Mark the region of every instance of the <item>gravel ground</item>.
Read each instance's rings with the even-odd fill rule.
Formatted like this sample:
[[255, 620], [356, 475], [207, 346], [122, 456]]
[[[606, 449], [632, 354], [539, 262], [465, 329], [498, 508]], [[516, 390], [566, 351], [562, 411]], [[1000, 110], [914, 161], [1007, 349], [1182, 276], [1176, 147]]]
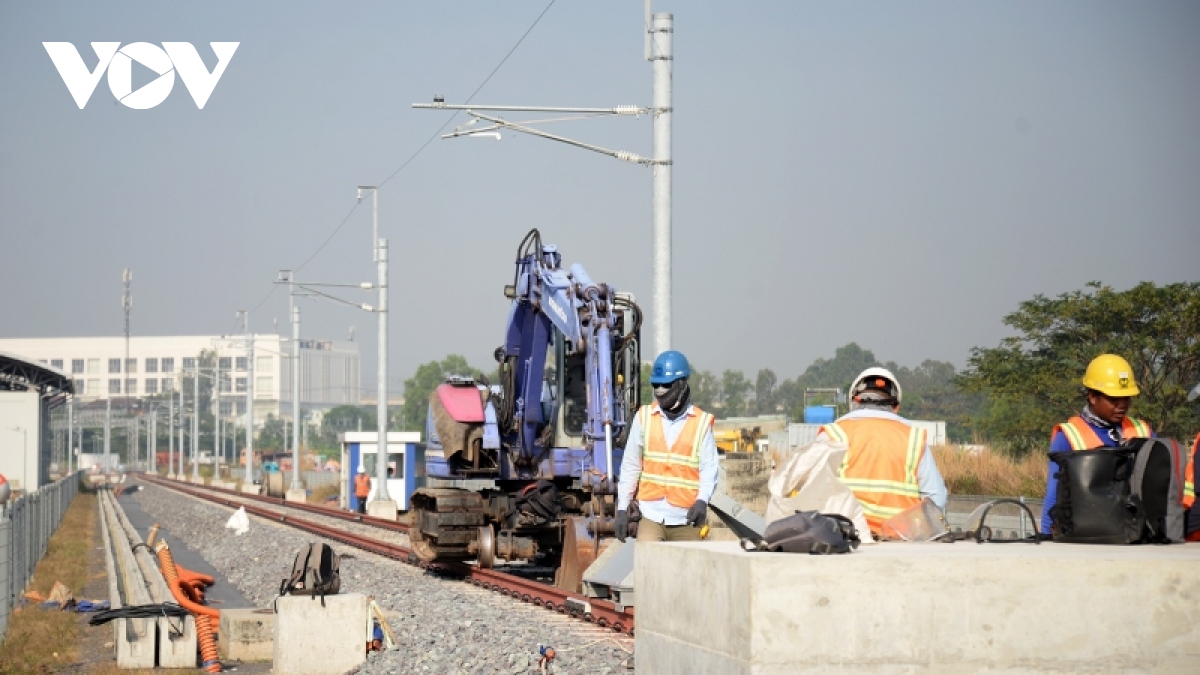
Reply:
[[[355, 556], [341, 562], [342, 591], [373, 595], [386, 614], [399, 643], [398, 649], [374, 654], [355, 672], [376, 674], [425, 673], [509, 674], [540, 672], [538, 645], [553, 645], [558, 655], [544, 672], [602, 674], [631, 672], [633, 641], [605, 630], [456, 581], [442, 579], [414, 567], [350, 548], [338, 542], [328, 542], [337, 552]], [[309, 534], [251, 516], [250, 532], [240, 537], [223, 527], [233, 510], [153, 486], [148, 486], [134, 495], [148, 514], [160, 521], [174, 537], [181, 537], [218, 569], [254, 603], [265, 606], [275, 598], [281, 579], [289, 572], [295, 553], [315, 539]]]

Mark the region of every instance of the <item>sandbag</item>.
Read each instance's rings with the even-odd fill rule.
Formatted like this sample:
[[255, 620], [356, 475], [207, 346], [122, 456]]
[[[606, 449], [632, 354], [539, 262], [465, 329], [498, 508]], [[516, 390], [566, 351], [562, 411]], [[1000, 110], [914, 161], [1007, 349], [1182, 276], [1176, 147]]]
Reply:
[[[814, 511], [824, 514], [837, 514], [849, 519], [859, 533], [869, 533], [870, 529], [858, 499], [836, 476], [847, 449], [846, 445], [822, 438], [792, 454], [774, 469], [768, 481], [769, 500], [765, 519], [768, 524], [801, 511]], [[875, 543], [871, 537], [864, 536], [863, 543]]]

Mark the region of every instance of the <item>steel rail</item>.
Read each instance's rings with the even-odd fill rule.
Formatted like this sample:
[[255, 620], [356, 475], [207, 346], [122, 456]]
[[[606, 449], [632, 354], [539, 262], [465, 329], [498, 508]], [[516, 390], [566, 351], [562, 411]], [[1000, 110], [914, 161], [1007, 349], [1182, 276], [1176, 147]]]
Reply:
[[[241, 498], [254, 496], [208, 486], [198, 490], [196, 485], [183, 485], [170, 481], [142, 476], [147, 482], [232, 508], [243, 507], [249, 513], [392, 559], [422, 568], [440, 576], [460, 578], [473, 585], [528, 603], [634, 637], [634, 611], [631, 607], [619, 611], [613, 603], [580, 595], [513, 575], [462, 563], [429, 563], [422, 561], [408, 548], [336, 529], [324, 525], [235, 501], [213, 493], [220, 491]], [[318, 507], [321, 515], [328, 515], [331, 510]], [[587, 606], [592, 611], [586, 612], [578, 608]]]
[[[200, 485], [188, 483], [188, 487], [236, 497], [284, 508], [289, 508], [380, 528], [403, 533], [408, 533], [409, 525], [397, 521], [300, 502], [289, 502], [282, 498], [240, 492], [230, 489], [207, 485]], [[166, 487], [175, 487], [179, 483], [142, 474], [141, 478], [149, 482]]]

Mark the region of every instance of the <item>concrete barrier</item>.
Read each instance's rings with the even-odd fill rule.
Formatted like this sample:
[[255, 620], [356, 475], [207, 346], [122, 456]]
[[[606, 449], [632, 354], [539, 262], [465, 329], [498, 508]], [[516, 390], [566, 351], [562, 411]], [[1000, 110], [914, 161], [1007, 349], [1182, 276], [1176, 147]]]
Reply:
[[1130, 547], [1053, 544], [924, 544], [886, 543], [837, 557], [743, 552], [734, 542], [641, 544], [635, 561], [635, 584], [638, 595], [636, 661], [637, 672], [781, 674], [801, 671], [890, 673], [1033, 672], [1200, 673], [1200, 666], [1200, 544]]
[[273, 672], [294, 675], [319, 675], [345, 672], [354, 668], [364, 661], [367, 640], [368, 600], [363, 594], [338, 594], [324, 597], [324, 607], [321, 599], [304, 596], [283, 596], [276, 600], [275, 632], [273, 656]]
[[219, 624], [219, 656], [222, 661], [256, 662], [272, 660], [274, 647], [274, 631], [275, 615], [268, 610], [248, 608], [246, 609], [222, 609]]

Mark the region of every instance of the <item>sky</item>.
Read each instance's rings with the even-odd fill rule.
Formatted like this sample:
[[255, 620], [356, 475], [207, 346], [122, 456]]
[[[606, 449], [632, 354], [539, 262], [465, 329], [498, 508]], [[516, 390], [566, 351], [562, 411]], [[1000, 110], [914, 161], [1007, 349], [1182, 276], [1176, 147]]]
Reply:
[[[133, 335], [239, 333], [235, 312], [251, 308], [255, 332], [287, 332], [287, 294], [273, 284], [280, 269], [297, 269], [298, 281], [355, 284], [373, 279], [370, 200], [356, 204], [356, 185], [379, 184], [379, 224], [391, 251], [390, 387], [396, 387], [422, 363], [458, 352], [485, 370], [503, 334], [515, 247], [531, 227], [599, 280], [636, 295], [651, 321], [651, 170], [546, 140], [505, 132], [502, 139], [436, 139], [467, 118], [410, 106], [434, 98], [481, 104], [602, 107], [651, 104], [651, 65], [643, 59], [643, 2], [563, 0], [360, 2], [0, 2], [0, 337], [119, 335], [123, 330], [121, 272], [133, 269]], [[658, 2], [653, 11], [674, 13], [674, 346], [707, 370], [772, 368], [782, 380], [852, 340], [901, 365], [936, 359], [964, 365], [973, 346], [992, 346], [1009, 333], [1001, 319], [1035, 294], [1058, 295], [1097, 280], [1123, 290], [1143, 280], [1167, 283], [1200, 279], [1200, 4], [1192, 2]], [[204, 108], [199, 110], [179, 77], [161, 105], [140, 111], [120, 104], [103, 78], [81, 111], [41, 43], [71, 42], [90, 70], [98, 62], [88, 42], [192, 42], [209, 70], [217, 64], [210, 42], [240, 42]], [[335, 302], [303, 299], [303, 336], [342, 339], [356, 326], [365, 389], [374, 389], [376, 316]], [[546, 130], [618, 150], [652, 154], [651, 120], [619, 117], [553, 123]], [[347, 287], [330, 291], [351, 302], [375, 304], [371, 293]], [[135, 62], [133, 90], [156, 77]]]

